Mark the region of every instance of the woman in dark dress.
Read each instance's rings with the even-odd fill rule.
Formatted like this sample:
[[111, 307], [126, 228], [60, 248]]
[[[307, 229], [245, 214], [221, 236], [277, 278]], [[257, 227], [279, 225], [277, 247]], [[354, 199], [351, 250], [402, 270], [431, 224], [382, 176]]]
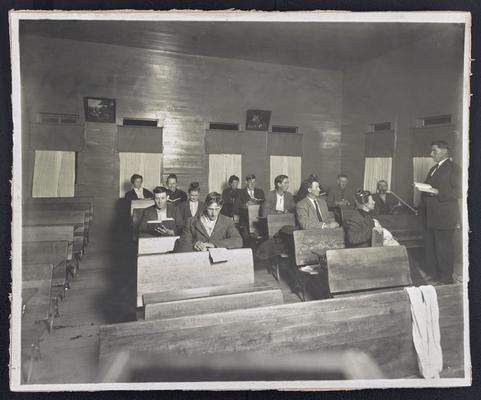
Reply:
[[355, 194], [355, 198], [356, 208], [351, 217], [344, 223], [346, 247], [371, 247], [372, 231], [375, 226], [382, 233], [382, 228], [377, 220], [372, 217], [371, 213], [375, 206], [375, 203], [370, 192], [365, 190], [360, 189]]

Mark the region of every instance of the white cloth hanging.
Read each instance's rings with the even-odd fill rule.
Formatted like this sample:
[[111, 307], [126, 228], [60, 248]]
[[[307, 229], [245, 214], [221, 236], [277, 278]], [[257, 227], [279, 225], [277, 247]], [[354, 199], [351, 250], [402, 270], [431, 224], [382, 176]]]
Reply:
[[419, 370], [422, 376], [426, 379], [439, 379], [439, 375], [443, 367], [443, 357], [440, 339], [439, 312], [436, 289], [430, 285], [425, 286], [404, 288], [408, 294], [411, 303], [412, 329], [413, 340], [417, 356]]

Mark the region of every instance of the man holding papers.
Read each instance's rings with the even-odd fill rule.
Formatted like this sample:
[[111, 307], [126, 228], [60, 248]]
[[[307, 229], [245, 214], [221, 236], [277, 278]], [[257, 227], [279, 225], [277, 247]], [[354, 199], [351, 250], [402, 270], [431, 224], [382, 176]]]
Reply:
[[166, 188], [158, 186], [154, 190], [154, 205], [145, 209], [139, 229], [140, 232], [163, 236], [174, 236], [176, 228], [175, 224], [176, 210], [175, 206], [167, 202], [168, 196]]
[[431, 147], [431, 156], [436, 163], [429, 171], [424, 185], [414, 184], [417, 189], [423, 192], [426, 222], [426, 263], [429, 270], [439, 282], [446, 284], [453, 283], [453, 237], [455, 229], [459, 223], [458, 200], [461, 196], [461, 172], [459, 166], [452, 162], [449, 156], [449, 147], [445, 141], [434, 141]]

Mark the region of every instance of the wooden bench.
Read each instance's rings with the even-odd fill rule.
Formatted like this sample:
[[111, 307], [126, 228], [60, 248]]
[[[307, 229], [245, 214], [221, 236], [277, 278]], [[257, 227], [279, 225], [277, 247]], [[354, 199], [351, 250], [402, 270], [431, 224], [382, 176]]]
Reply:
[[87, 203], [89, 206], [89, 221], [91, 225], [93, 223], [94, 215], [94, 198], [87, 196], [78, 196], [74, 197], [52, 197], [32, 198], [27, 200], [24, 204], [28, 205], [28, 203], [39, 204], [59, 205], [68, 204], [74, 205], [75, 204], [82, 203], [80, 204]]
[[80, 253], [78, 248], [74, 251], [74, 225], [41, 225], [37, 226], [24, 226], [22, 229], [22, 242], [34, 242], [57, 241], [68, 241], [68, 251], [67, 258], [69, 271], [74, 276], [76, 275], [78, 270], [80, 257]]
[[189, 289], [183, 289], [171, 290], [158, 293], [143, 294], [143, 302], [145, 306], [145, 320], [154, 319], [180, 317], [182, 316], [227, 311], [239, 309], [282, 304], [283, 300], [282, 292], [279, 288], [275, 288], [264, 284], [246, 284], [242, 285], [233, 285], [204, 287]]
[[[320, 229], [298, 230], [294, 231], [291, 249], [292, 255], [294, 271], [295, 286], [294, 290], [299, 296], [302, 301], [306, 301], [306, 285], [314, 275], [320, 275], [325, 272], [326, 261], [325, 259], [326, 251], [332, 249], [340, 249], [345, 247], [344, 236], [344, 232], [342, 228], [329, 228], [327, 229]], [[324, 283], [322, 278], [326, 276], [322, 276], [317, 281], [316, 286]]]
[[144, 233], [140, 233], [138, 240], [138, 255], [149, 254], [161, 254], [173, 251], [175, 243], [179, 236], [155, 236]]
[[[354, 350], [363, 352], [372, 357], [387, 378], [402, 378], [419, 376], [416, 353], [413, 345], [411, 307], [407, 293], [403, 290], [387, 292], [377, 292], [333, 299], [254, 308], [168, 319], [130, 322], [100, 327], [100, 363], [112, 355], [125, 351], [157, 351], [171, 354], [196, 355], [235, 352], [259, 351], [269, 354], [290, 354], [319, 351], [337, 351]], [[438, 297], [441, 344], [443, 351], [443, 377], [464, 377], [463, 287], [459, 284], [435, 287]]]
[[34, 368], [34, 362], [40, 358], [40, 340], [43, 334], [48, 329], [50, 333], [53, 325], [54, 315], [51, 292], [53, 264], [22, 264], [22, 307], [21, 340], [22, 378], [23, 383], [28, 383]]
[[23, 226], [68, 225], [74, 225], [74, 238], [73, 251], [79, 253], [80, 257], [84, 254], [86, 242], [85, 227], [85, 213], [82, 211], [31, 211], [33, 212], [23, 213], [22, 218]]
[[227, 251], [228, 261], [223, 263], [211, 264], [208, 252], [169, 253], [163, 254], [139, 255], [137, 259], [137, 306], [142, 307], [142, 295], [149, 293], [154, 293], [174, 289], [182, 289], [235, 284], [254, 284], [254, 273], [252, 253], [251, 249], [234, 249]]
[[328, 277], [330, 293], [334, 296], [342, 294], [371, 290], [393, 290], [402, 287], [412, 285], [407, 251], [404, 246], [392, 246], [388, 247], [359, 248], [336, 250], [328, 250], [326, 253]]
[[373, 217], [378, 220], [382, 227], [383, 227], [390, 231], [395, 239], [402, 245], [408, 248], [424, 247], [424, 230], [422, 218], [412, 214], [407, 214], [403, 215], [380, 215]]
[[103, 362], [101, 368], [99, 382], [197, 382], [220, 381], [296, 381], [308, 380], [313, 381], [367, 379], [381, 379], [385, 377], [370, 356], [359, 351], [347, 351], [311, 352], [307, 353], [282, 355], [271, 355], [259, 352], [232, 353], [182, 356], [155, 352], [141, 352], [133, 351], [114, 354]]
[[56, 288], [52, 295], [57, 302], [58, 297], [62, 298], [65, 294], [65, 290], [69, 288], [69, 284], [66, 266], [67, 266], [68, 250], [68, 241], [52, 241], [48, 242], [22, 242], [22, 264], [53, 264], [52, 286]]
[[132, 239], [135, 243], [137, 241], [140, 234], [139, 229], [142, 221], [144, 210], [144, 208], [137, 208], [133, 210], [133, 211], [131, 219], [132, 235]]
[[130, 212], [131, 216], [133, 216], [134, 210], [137, 209], [143, 209], [154, 205], [155, 204], [153, 199], [139, 199], [135, 200], [132, 200], [130, 206]]

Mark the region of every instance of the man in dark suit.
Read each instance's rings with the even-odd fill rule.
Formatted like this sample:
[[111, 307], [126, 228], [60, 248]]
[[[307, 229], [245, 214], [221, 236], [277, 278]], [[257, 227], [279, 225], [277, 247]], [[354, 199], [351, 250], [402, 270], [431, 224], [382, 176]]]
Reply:
[[204, 212], [199, 216], [193, 217], [188, 220], [180, 238], [177, 242], [174, 251], [179, 252], [205, 251], [209, 248], [216, 248], [214, 247], [233, 249], [242, 247], [242, 239], [231, 218], [225, 216], [220, 213], [223, 203], [222, 196], [218, 193], [214, 192], [208, 194], [206, 198]]
[[307, 194], [305, 198], [299, 201], [296, 205], [296, 214], [299, 225], [302, 229], [314, 229], [335, 228], [339, 226], [332, 215], [329, 213], [326, 201], [320, 195], [321, 191], [319, 182], [315, 178], [306, 179], [305, 186], [307, 189]]
[[188, 201], [180, 203], [177, 207], [176, 214], [176, 223], [179, 229], [181, 233], [186, 223], [189, 218], [200, 216], [204, 210], [204, 203], [201, 201], [199, 201], [200, 193], [200, 186], [198, 182], [192, 182], [189, 187], [188, 192]]
[[375, 201], [375, 205], [374, 209], [372, 213], [374, 215], [384, 215], [391, 214], [393, 208], [399, 204], [399, 201], [395, 198], [393, 194], [387, 192], [388, 190], [388, 184], [386, 180], [381, 180], [377, 182], [377, 193], [373, 194], [373, 200]]
[[167, 218], [173, 218], [175, 226], [176, 211], [176, 207], [166, 201], [168, 197], [166, 188], [158, 186], [154, 190], [154, 205], [145, 209], [144, 211], [139, 229], [139, 232], [160, 236], [175, 236], [177, 228], [172, 229], [165, 226], [160, 226], [147, 223], [150, 221], [157, 221], [161, 222]]
[[265, 196], [263, 190], [255, 187], [256, 183], [256, 178], [254, 174], [251, 174], [246, 177], [246, 187], [240, 190], [240, 196], [241, 208], [247, 208], [247, 205], [254, 204], [260, 204], [265, 200]]
[[287, 213], [293, 213], [295, 210], [295, 204], [294, 199], [292, 195], [288, 190], [289, 186], [289, 178], [285, 175], [280, 175], [275, 178], [274, 183], [275, 189], [269, 192], [263, 206], [262, 215], [266, 216], [270, 214]]
[[426, 262], [430, 272], [434, 273], [434, 278], [444, 284], [453, 283], [453, 265], [454, 261], [453, 246], [453, 239], [455, 230], [459, 224], [458, 201], [461, 197], [461, 169], [450, 159], [448, 144], [444, 141], [434, 141], [431, 147], [431, 156], [436, 163], [429, 171], [425, 183], [431, 185], [432, 189], [423, 193], [426, 222]]
[[[143, 179], [142, 175], [137, 174], [133, 174], [130, 181], [133, 186], [131, 190], [125, 193], [125, 198], [129, 206], [132, 200], [143, 199], [151, 199], [155, 196], [148, 190], [142, 187]], [[129, 210], [130, 212], [130, 207]]]
[[235, 175], [229, 176], [228, 184], [229, 186], [223, 190], [222, 196], [223, 202], [223, 206], [221, 212], [224, 215], [230, 217], [238, 216], [241, 204], [240, 199], [240, 191], [238, 188], [239, 182], [239, 178]]

